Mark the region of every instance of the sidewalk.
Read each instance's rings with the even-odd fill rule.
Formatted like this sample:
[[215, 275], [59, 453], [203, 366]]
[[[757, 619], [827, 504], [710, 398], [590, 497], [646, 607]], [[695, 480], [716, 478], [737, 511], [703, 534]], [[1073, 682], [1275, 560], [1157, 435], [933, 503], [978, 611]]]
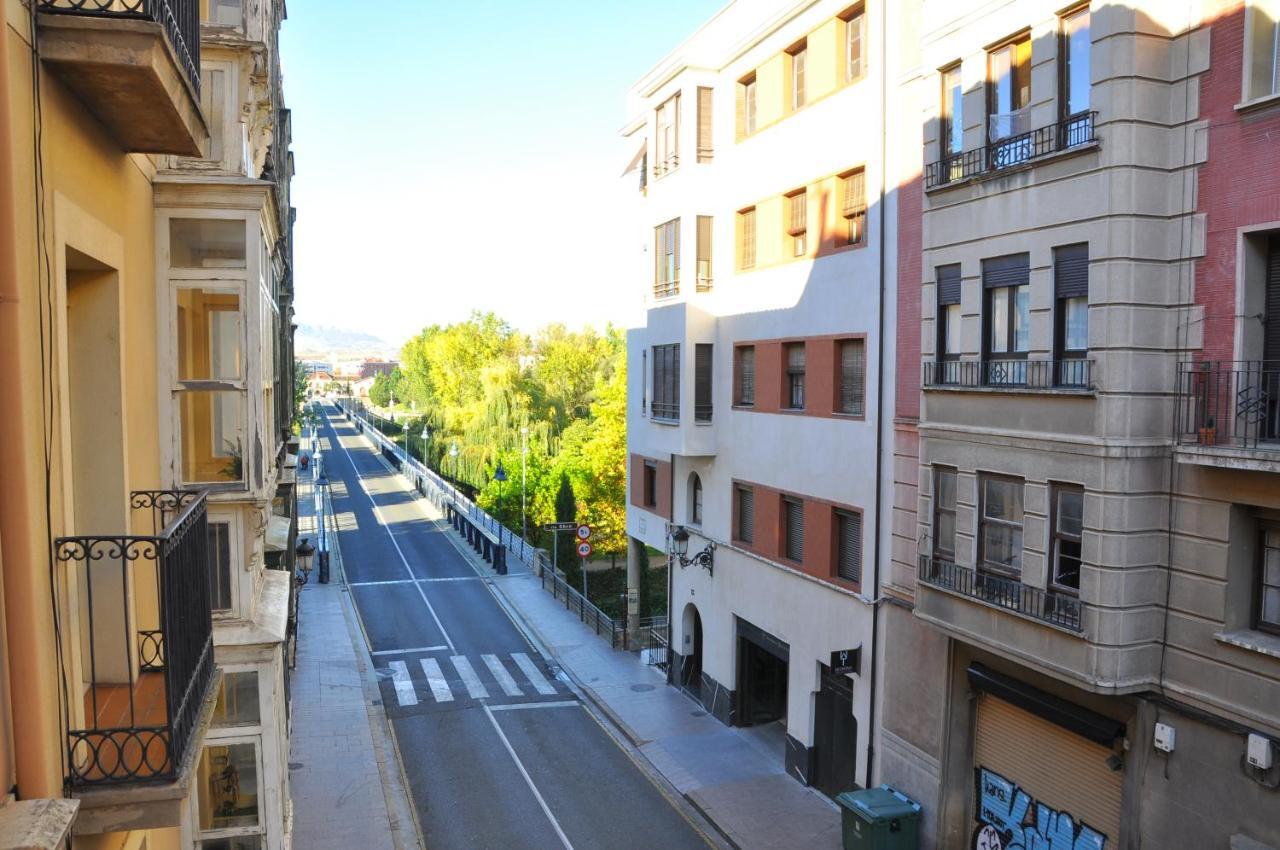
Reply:
[[718, 827], [727, 838], [741, 848], [811, 847], [840, 848], [840, 814], [825, 798], [785, 774], [782, 751], [753, 730], [726, 727], [690, 698], [666, 684], [660, 672], [640, 662], [636, 655], [611, 648], [540, 587], [539, 580], [527, 572], [496, 578], [494, 584], [562, 667], [617, 724], [663, 776]]
[[[318, 569], [300, 594], [297, 663], [291, 675], [290, 783], [294, 807], [293, 846], [302, 850], [402, 850], [419, 847], [385, 717], [369, 672], [349, 596], [336, 569], [329, 585], [318, 584]], [[303, 536], [315, 537], [310, 486], [300, 487], [299, 514]]]

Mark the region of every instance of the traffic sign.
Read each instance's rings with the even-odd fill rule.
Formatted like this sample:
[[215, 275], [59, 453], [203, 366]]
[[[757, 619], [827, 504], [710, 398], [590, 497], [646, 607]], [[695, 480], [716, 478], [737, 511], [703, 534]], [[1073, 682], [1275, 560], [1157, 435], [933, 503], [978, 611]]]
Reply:
[[577, 545], [577, 553], [579, 557], [585, 559], [590, 557], [593, 552], [593, 546], [588, 542], [584, 540]]
[[578, 523], [570, 521], [568, 522], [562, 522], [548, 523], [543, 526], [544, 530], [556, 532], [561, 531], [575, 531], [578, 527]]
[[585, 541], [589, 539], [591, 536], [592, 531], [589, 525], [584, 523], [576, 526], [576, 534], [579, 540]]

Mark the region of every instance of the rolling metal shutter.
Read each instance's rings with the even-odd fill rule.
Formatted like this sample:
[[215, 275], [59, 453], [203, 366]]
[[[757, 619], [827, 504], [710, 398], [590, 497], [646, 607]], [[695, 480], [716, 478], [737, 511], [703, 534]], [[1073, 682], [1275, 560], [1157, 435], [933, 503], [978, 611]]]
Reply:
[[785, 527], [785, 556], [792, 561], [803, 562], [804, 518], [803, 502], [794, 499], [784, 498], [783, 503]]
[[994, 288], [1025, 285], [1029, 284], [1029, 254], [1024, 253], [982, 260], [982, 267], [983, 284], [984, 288]]
[[861, 582], [862, 550], [862, 518], [860, 514], [838, 511], [835, 513], [838, 533], [837, 558], [837, 573], [840, 578], [854, 582]]
[[1089, 266], [1088, 243], [1054, 248], [1054, 283], [1056, 298], [1089, 297]]
[[938, 305], [961, 304], [961, 267], [958, 263], [953, 265], [943, 266], [936, 268], [936, 279], [938, 290]]
[[1280, 237], [1273, 237], [1270, 241], [1265, 287], [1264, 314], [1264, 350], [1263, 359], [1267, 361], [1280, 361]]
[[[1106, 847], [1119, 846], [1123, 771], [1111, 771], [1106, 762], [1113, 751], [985, 692], [979, 692], [974, 747], [975, 786], [982, 767], [1014, 783], [1032, 799], [1025, 823], [1035, 824], [1039, 804], [1070, 816], [1077, 826], [1082, 822], [1107, 837]], [[981, 787], [975, 787], [975, 820], [981, 801]]]

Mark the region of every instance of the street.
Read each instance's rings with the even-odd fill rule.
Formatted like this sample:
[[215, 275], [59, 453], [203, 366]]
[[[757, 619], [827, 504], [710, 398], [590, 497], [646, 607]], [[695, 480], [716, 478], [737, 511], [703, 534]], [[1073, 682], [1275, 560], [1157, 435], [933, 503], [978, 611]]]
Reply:
[[325, 405], [321, 429], [324, 467], [330, 480], [347, 577], [378, 676], [382, 698], [393, 729], [425, 845], [431, 848], [543, 847], [589, 848], [706, 848], [706, 840], [617, 743], [516, 627], [481, 575], [461, 553], [446, 526], [434, 522], [335, 407]]

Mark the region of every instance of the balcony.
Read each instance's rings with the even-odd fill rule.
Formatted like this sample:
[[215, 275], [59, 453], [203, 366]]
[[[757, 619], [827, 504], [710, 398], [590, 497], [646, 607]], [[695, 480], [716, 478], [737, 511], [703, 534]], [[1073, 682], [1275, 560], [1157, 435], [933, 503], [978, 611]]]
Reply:
[[950, 562], [921, 555], [919, 566], [920, 581], [927, 585], [943, 589], [994, 607], [1007, 609], [1023, 616], [1075, 632], [1082, 632], [1082, 605], [1078, 597], [1026, 585], [1018, 581], [960, 566]]
[[35, 0], [39, 9], [38, 34], [39, 54], [45, 65], [69, 87], [128, 152], [201, 156], [209, 136], [200, 108], [200, 43], [199, 0]]
[[176, 782], [189, 768], [188, 750], [196, 743], [215, 678], [208, 572], [209, 568], [206, 501], [204, 491], [137, 491], [130, 496], [132, 510], [149, 514], [154, 534], [62, 537], [54, 541], [55, 560], [67, 570], [69, 583], [78, 593], [80, 634], [78, 659], [79, 677], [83, 684], [83, 706], [72, 706], [67, 745], [68, 783], [79, 790], [134, 784]]
[[1018, 166], [1030, 164], [1050, 155], [1096, 143], [1095, 125], [1096, 113], [1089, 110], [1057, 123], [1026, 132], [1007, 136], [984, 146], [945, 157], [926, 166], [925, 177], [926, 190], [957, 184]]
[[1251, 470], [1280, 472], [1280, 361], [1202, 361], [1180, 363], [1178, 373], [1176, 427], [1179, 459], [1186, 462]]
[[1087, 359], [1042, 360], [1016, 359], [979, 360], [946, 360], [924, 362], [922, 381], [925, 388], [938, 389], [972, 389], [1023, 392], [1051, 392], [1088, 393], [1094, 390], [1092, 361]]

